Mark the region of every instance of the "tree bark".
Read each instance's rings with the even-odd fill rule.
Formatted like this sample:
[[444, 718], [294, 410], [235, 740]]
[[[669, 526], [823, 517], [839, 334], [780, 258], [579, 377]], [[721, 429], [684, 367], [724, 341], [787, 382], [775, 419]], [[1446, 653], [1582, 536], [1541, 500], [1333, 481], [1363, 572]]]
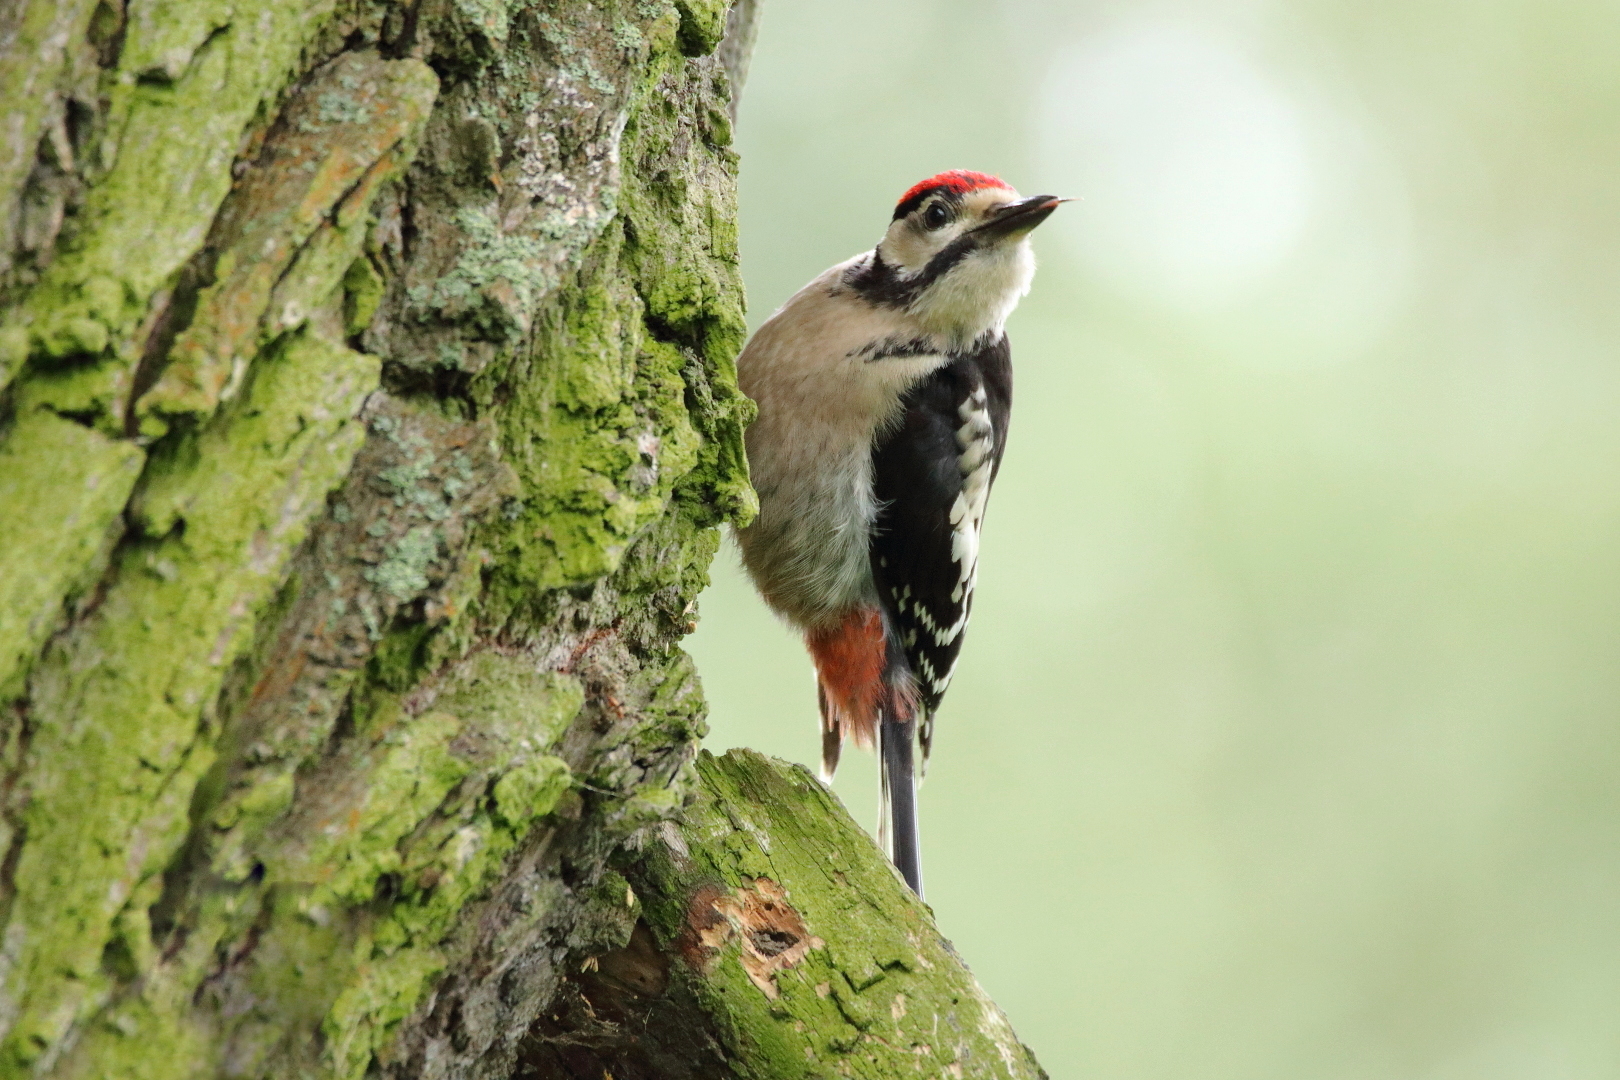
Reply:
[[523, 1048], [532, 1075], [630, 1080], [701, 1080], [718, 1077], [822, 1078], [963, 1077], [1032, 1080], [1046, 1076], [933, 923], [932, 916], [831, 793], [805, 769], [739, 749], [718, 758], [700, 755], [696, 798], [679, 820], [641, 834], [611, 860], [617, 872], [604, 877], [602, 910], [614, 913], [622, 946], [587, 958], [572, 972]]
[[[681, 649], [722, 525], [753, 513], [740, 434], [753, 409], [735, 388], [734, 358], [745, 334], [736, 248], [730, 98], [717, 51], [728, 16], [724, 0], [126, 0], [17, 0], [0, 13], [0, 885], [0, 1077], [587, 1076], [583, 1047], [626, 1076], [699, 1042], [712, 1070], [647, 1076], [885, 1075], [895, 1046], [946, 1075], [1036, 1076], [999, 1018], [827, 794], [800, 774], [745, 759], [796, 808], [793, 828], [838, 850], [888, 926], [879, 952], [749, 937], [749, 904], [791, 902], [819, 941], [837, 943], [835, 895], [795, 863], [773, 877], [741, 846], [715, 848], [717, 813], [755, 813], [754, 836], [783, 824], [766, 804], [744, 812], [743, 773], [693, 762], [705, 707]], [[867, 1021], [871, 987], [925, 1001], [960, 1040]], [[662, 1022], [590, 1021], [594, 996], [630, 987]], [[740, 78], [753, 23], [750, 3], [722, 60]], [[659, 988], [609, 982], [639, 956], [661, 971]]]

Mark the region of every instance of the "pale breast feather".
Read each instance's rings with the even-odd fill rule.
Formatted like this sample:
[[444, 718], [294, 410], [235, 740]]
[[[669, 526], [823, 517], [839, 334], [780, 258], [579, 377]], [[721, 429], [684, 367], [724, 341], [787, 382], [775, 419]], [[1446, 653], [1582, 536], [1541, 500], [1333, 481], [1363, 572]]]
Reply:
[[[871, 541], [872, 578], [917, 682], [926, 715], [936, 710], [949, 684], [970, 614], [977, 572], [981, 534], [989, 493], [1005, 447], [1011, 396], [1010, 352], [1004, 334], [962, 355], [920, 381], [904, 395], [898, 424], [879, 441], [873, 452], [873, 484], [878, 508]], [[926, 718], [922, 729], [925, 752], [929, 736]]]

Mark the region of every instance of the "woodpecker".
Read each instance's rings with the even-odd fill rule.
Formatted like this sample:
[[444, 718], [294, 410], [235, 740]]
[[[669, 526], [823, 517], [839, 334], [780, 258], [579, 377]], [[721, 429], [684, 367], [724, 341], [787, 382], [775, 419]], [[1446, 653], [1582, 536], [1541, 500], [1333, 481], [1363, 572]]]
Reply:
[[1028, 235], [1064, 200], [1051, 196], [1024, 198], [995, 176], [960, 170], [938, 174], [906, 190], [879, 245], [824, 272], [793, 296], [754, 333], [738, 359], [740, 387], [759, 407], [745, 440], [760, 513], [737, 536], [747, 571], [768, 605], [803, 633], [816, 671], [824, 780], [831, 781], [845, 739], [879, 751], [882, 766], [880, 838], [909, 887], [922, 894], [913, 751], [919, 745], [924, 765], [931, 748], [934, 716], [950, 682], [972, 604], [985, 506], [1006, 445], [1012, 388], [1011, 358], [1004, 323], [1031, 283], [1035, 266]]

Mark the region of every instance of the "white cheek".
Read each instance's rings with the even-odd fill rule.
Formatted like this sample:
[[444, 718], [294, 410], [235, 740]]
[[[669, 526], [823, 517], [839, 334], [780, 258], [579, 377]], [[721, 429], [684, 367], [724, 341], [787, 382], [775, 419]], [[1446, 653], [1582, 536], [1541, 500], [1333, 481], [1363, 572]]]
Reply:
[[1012, 244], [973, 253], [924, 294], [912, 309], [915, 316], [932, 329], [970, 340], [989, 330], [1000, 330], [1022, 296], [1029, 291], [1035, 268], [1033, 252], [1027, 238]]
[[965, 231], [966, 223], [959, 223], [939, 232], [921, 233], [906, 222], [902, 221], [893, 223], [879, 249], [883, 261], [897, 269], [905, 276], [912, 276], [923, 271], [935, 256]]

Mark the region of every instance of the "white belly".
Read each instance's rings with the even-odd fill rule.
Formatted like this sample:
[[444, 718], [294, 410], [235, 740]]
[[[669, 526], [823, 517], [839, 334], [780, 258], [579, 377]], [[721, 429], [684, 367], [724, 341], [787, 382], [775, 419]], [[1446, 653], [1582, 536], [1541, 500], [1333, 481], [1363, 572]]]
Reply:
[[751, 476], [761, 502], [757, 521], [737, 533], [748, 570], [769, 604], [803, 628], [832, 623], [852, 606], [877, 604], [868, 559], [870, 533], [877, 509], [872, 491], [871, 451], [879, 432], [895, 415], [903, 392], [948, 361], [945, 355], [930, 354], [870, 360], [869, 344], [888, 339], [908, 341], [929, 336], [902, 312], [873, 308], [833, 294], [846, 263], [828, 271], [787, 302], [751, 339], [738, 361], [740, 387], [760, 408], [746, 436]]
[[752, 525], [738, 534], [747, 567], [772, 606], [803, 628], [825, 624], [853, 606], [877, 604], [868, 558], [870, 532], [877, 508], [872, 493], [870, 452], [863, 446], [847, 448], [840, 454], [823, 456], [808, 468], [775, 458], [754, 443], [750, 445], [750, 463], [760, 495], [760, 515]]

